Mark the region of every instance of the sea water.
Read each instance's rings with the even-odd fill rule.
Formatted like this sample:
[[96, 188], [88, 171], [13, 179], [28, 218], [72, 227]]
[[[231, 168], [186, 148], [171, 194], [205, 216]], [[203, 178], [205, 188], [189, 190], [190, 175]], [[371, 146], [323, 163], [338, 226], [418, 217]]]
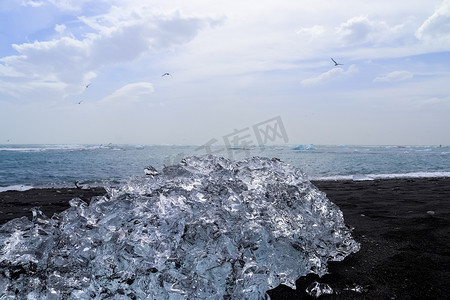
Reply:
[[199, 156], [212, 154], [234, 160], [239, 160], [254, 156], [276, 158], [303, 170], [311, 180], [334, 180], [338, 179], [365, 180], [398, 177], [450, 177], [450, 147], [430, 146], [351, 146], [291, 145], [242, 148], [228, 148], [217, 146], [207, 149], [197, 146], [163, 145], [110, 145], [0, 145], [0, 191], [11, 189], [23, 190], [32, 187], [74, 187], [76, 182], [82, 186], [112, 186], [126, 182], [134, 177], [143, 175], [145, 166], [151, 165], [157, 169], [179, 162], [183, 158], [189, 156]]

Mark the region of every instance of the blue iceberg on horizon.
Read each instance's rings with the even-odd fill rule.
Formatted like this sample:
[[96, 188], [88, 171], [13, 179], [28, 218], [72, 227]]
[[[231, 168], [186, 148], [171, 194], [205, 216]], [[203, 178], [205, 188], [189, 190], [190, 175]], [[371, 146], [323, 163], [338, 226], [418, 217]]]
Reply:
[[312, 144], [308, 144], [306, 145], [300, 145], [296, 147], [293, 148], [293, 150], [301, 150], [299, 151], [308, 150], [316, 150], [315, 146]]

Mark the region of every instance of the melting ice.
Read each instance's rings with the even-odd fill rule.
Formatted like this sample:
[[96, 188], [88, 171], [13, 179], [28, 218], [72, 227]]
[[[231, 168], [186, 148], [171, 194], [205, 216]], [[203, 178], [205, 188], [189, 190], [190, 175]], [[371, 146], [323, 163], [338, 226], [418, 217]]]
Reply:
[[359, 250], [359, 244], [353, 240], [338, 207], [313, 185], [301, 171], [276, 159], [254, 158], [236, 162], [217, 157], [190, 157], [159, 172], [153, 169], [144, 177], [136, 179], [118, 189], [111, 189], [104, 197], [94, 197], [89, 205], [77, 198], [70, 201], [71, 208], [50, 218], [35, 209], [32, 222], [25, 217], [13, 220], [0, 227], [0, 298], [60, 299], [267, 299], [266, 291], [282, 284], [295, 288], [296, 279], [309, 273], [324, 275], [327, 271], [327, 261], [340, 261], [351, 253]]

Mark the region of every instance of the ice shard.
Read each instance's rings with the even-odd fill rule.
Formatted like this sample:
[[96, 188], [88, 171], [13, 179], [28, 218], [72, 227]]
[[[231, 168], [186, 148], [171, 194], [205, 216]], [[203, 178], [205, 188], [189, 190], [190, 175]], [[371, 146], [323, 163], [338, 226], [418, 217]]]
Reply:
[[179, 163], [147, 176], [135, 179], [117, 189], [110, 189], [105, 197], [94, 197], [88, 204], [77, 198], [70, 201], [71, 208], [50, 218], [35, 209], [32, 221], [24, 217], [9, 222], [0, 227], [0, 298], [61, 299], [265, 299], [267, 290], [282, 284], [295, 288], [296, 279], [309, 273], [326, 274], [328, 261], [340, 261], [351, 253], [359, 250], [359, 244], [353, 240], [338, 207], [327, 199], [325, 194], [311, 184], [300, 170], [276, 159], [252, 158], [242, 161], [231, 161], [224, 158], [209, 156], [186, 158]]
[[306, 290], [306, 293], [312, 297], [317, 298], [325, 294], [333, 294], [333, 289], [328, 284], [324, 283], [319, 283], [316, 281], [315, 281], [309, 285]]

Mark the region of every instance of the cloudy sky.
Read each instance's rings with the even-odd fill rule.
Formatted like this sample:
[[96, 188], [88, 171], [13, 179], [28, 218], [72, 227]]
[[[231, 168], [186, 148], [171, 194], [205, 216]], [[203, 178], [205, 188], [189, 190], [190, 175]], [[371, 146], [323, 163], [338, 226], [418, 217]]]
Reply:
[[[351, 144], [450, 145], [450, 0], [401, 0], [359, 1], [355, 0], [217, 1], [193, 0], [186, 1], [112, 0], [0, 0], [0, 143], [123, 143], [146, 144], [203, 144], [214, 138], [221, 141], [224, 136], [279, 116], [283, 122], [290, 144]], [[331, 57], [343, 65], [334, 66]], [[172, 76], [161, 76], [168, 71]]]

